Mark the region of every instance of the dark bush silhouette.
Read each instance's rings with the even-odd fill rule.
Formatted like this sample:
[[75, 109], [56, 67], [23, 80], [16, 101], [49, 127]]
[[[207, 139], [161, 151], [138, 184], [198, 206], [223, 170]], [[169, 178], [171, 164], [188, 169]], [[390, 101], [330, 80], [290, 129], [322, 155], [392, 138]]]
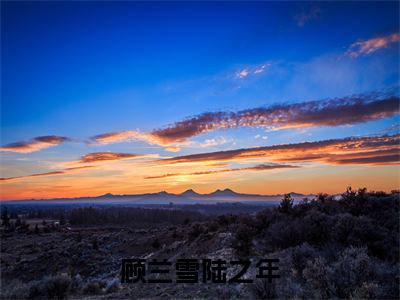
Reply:
[[233, 244], [238, 256], [248, 255], [254, 247], [267, 257], [272, 254], [282, 260], [281, 279], [274, 285], [268, 285], [264, 282], [256, 282], [252, 288], [255, 298], [289, 298], [312, 299], [330, 298], [363, 299], [368, 298], [399, 299], [398, 281], [399, 277], [399, 193], [369, 192], [365, 189], [353, 190], [349, 187], [338, 201], [331, 196], [322, 193], [314, 199], [307, 199], [294, 206], [287, 194], [277, 209], [268, 209], [259, 213], [253, 217], [237, 217]]
[[284, 197], [281, 202], [278, 208], [279, 211], [283, 213], [288, 213], [292, 210], [293, 206], [293, 200], [290, 194], [285, 194]]
[[236, 232], [235, 237], [233, 241], [232, 246], [236, 251], [239, 257], [246, 257], [250, 254], [252, 245], [252, 239], [254, 234], [254, 230], [248, 225], [244, 224], [240, 224]]
[[152, 209], [136, 208], [121, 208], [117, 207], [101, 208], [86, 207], [74, 209], [68, 212], [65, 212], [66, 216], [65, 218], [73, 225], [94, 225], [117, 224], [124, 224], [124, 225], [145, 223], [150, 224], [164, 223], [173, 224], [182, 224], [186, 222], [188, 223], [192, 220], [201, 220], [205, 218], [200, 214], [195, 212], [175, 210]]
[[50, 299], [65, 299], [69, 292], [71, 281], [68, 277], [58, 275], [56, 276], [43, 278], [42, 280], [34, 283], [31, 287], [29, 293], [29, 298]]

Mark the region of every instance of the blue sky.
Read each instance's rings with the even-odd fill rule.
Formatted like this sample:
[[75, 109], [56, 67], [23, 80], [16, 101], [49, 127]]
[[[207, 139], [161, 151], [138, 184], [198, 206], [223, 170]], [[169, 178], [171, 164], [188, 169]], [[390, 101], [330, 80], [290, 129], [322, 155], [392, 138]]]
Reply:
[[[286, 104], [348, 96], [393, 87], [398, 91], [399, 75], [399, 50], [397, 37], [399, 25], [399, 2], [251, 2], [224, 2], [218, 3], [170, 2], [2, 2], [2, 39], [1, 145], [28, 140], [38, 136], [56, 135], [69, 137], [73, 142], [27, 154], [4, 152], [2, 160], [2, 174], [6, 177], [44, 170], [43, 161], [50, 157], [51, 163], [74, 159], [89, 152], [104, 151], [147, 153], [152, 149], [162, 156], [171, 154], [162, 147], [141, 140], [93, 146], [83, 143], [91, 137], [104, 133], [131, 130], [148, 132], [205, 112], [234, 111], [278, 104]], [[331, 126], [317, 126], [270, 131], [258, 126], [215, 131], [193, 136], [190, 140], [201, 144], [208, 140], [215, 140], [209, 149], [201, 149], [197, 143], [180, 148], [180, 155], [245, 147], [262, 146], [384, 133], [398, 123], [398, 114], [393, 114], [384, 118], [349, 125]], [[391, 41], [367, 53], [348, 55], [353, 44], [381, 38]], [[30, 167], [15, 168], [21, 158], [31, 159]]]

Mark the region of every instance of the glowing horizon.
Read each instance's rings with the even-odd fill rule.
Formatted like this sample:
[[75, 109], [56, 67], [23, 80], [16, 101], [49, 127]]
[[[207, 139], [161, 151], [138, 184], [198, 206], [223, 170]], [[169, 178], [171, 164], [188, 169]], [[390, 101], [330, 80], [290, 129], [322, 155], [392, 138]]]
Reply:
[[[341, 193], [349, 186], [390, 192], [400, 187], [400, 107], [399, 46], [400, 38], [398, 14], [399, 3], [380, 3], [380, 9], [373, 3], [182, 3], [72, 3], [41, 3], [3, 2], [2, 7], [2, 56], [0, 201], [9, 200], [86, 197], [107, 194], [138, 194], [165, 191], [178, 194], [190, 188], [203, 194], [227, 187], [239, 193], [271, 195], [295, 192], [306, 194]], [[318, 6], [319, 15], [313, 15], [314, 5]], [[344, 16], [348, 16], [349, 24], [342, 23]], [[86, 11], [94, 12], [88, 18]]]

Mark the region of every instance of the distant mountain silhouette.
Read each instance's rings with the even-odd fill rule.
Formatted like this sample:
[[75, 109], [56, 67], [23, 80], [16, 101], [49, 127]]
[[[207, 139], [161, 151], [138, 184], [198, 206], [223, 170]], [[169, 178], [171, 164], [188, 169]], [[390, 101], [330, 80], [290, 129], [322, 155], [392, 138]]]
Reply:
[[[110, 205], [163, 204], [168, 204], [172, 203], [177, 204], [202, 204], [225, 203], [279, 203], [283, 196], [283, 194], [271, 195], [247, 194], [238, 193], [228, 188], [224, 189], [225, 190], [218, 189], [208, 194], [200, 194], [191, 189], [189, 189], [180, 194], [174, 194], [163, 191], [152, 193], [124, 195], [116, 195], [111, 193], [107, 193], [99, 196], [91, 197], [64, 198], [50, 199], [34, 199], [13, 201], [11, 202], [18, 203], [24, 202], [29, 203], [36, 203], [38, 202], [50, 204], [67, 204], [71, 203], [82, 204], [91, 204], [95, 205], [99, 204]], [[297, 201], [305, 197], [310, 197], [314, 195], [304, 195], [299, 193], [291, 192], [291, 196]], [[12, 201], [1, 201], [9, 203]]]
[[222, 196], [227, 197], [238, 196], [243, 195], [238, 193], [237, 193], [232, 190], [227, 188], [227, 189], [222, 190], [218, 189], [215, 191], [207, 195], [212, 196]]
[[178, 195], [189, 197], [200, 196], [202, 195], [196, 192], [192, 189], [189, 189], [184, 192]]
[[110, 193], [107, 193], [105, 194], [97, 197], [100, 198], [113, 197], [114, 195]]

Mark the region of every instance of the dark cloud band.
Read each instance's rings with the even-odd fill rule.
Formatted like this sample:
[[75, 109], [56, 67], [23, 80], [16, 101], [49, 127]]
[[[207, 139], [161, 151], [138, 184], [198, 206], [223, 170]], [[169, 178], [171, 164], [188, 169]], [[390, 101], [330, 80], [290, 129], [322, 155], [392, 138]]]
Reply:
[[279, 162], [304, 162], [315, 161], [330, 164], [368, 164], [372, 165], [391, 164], [396, 164], [399, 162], [398, 155], [400, 152], [400, 135], [394, 135], [388, 136], [369, 137], [353, 137], [341, 139], [336, 139], [311, 142], [306, 142], [294, 144], [287, 144], [262, 147], [238, 149], [226, 151], [222, 151], [180, 156], [154, 161], [159, 164], [168, 164], [213, 162], [232, 161], [256, 158]]
[[312, 127], [317, 126], [336, 126], [360, 123], [392, 116], [399, 113], [400, 102], [400, 98], [396, 95], [377, 93], [373, 93], [367, 95], [355, 96], [325, 100], [283, 105], [278, 105], [266, 108], [257, 108], [233, 112], [208, 112], [173, 124], [165, 128], [154, 131], [150, 134], [164, 143], [177, 142], [182, 142], [191, 137], [204, 133], [220, 129], [243, 127], [257, 127], [259, 126], [270, 127], [274, 129]]

